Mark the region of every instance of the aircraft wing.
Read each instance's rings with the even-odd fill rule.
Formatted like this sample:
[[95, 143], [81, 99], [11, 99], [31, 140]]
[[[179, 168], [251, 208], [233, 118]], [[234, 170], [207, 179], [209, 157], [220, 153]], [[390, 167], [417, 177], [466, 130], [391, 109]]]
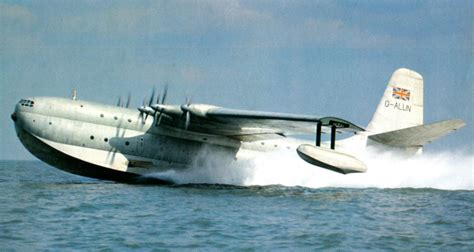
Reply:
[[336, 128], [337, 132], [353, 132], [364, 131], [364, 129], [346, 120], [334, 117], [321, 117], [306, 115], [280, 113], [230, 109], [200, 104], [193, 104], [181, 108], [181, 113], [176, 109], [163, 112], [173, 118], [171, 124], [175, 127], [180, 127], [184, 128], [186, 124], [189, 131], [209, 134], [229, 136], [244, 141], [253, 141], [261, 139], [269, 139], [288, 135], [301, 134], [314, 134], [317, 122], [322, 124], [322, 133], [329, 133], [333, 124]]

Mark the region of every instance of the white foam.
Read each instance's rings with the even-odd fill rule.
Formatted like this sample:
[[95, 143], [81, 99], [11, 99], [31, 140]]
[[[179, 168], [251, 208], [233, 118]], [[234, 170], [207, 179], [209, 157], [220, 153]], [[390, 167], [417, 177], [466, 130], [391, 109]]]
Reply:
[[379, 188], [431, 188], [453, 190], [474, 190], [474, 158], [473, 154], [444, 152], [432, 154], [426, 154], [409, 158], [400, 156], [394, 153], [378, 153], [372, 150], [367, 150], [360, 158], [368, 165], [367, 173], [344, 175], [310, 165], [300, 159], [296, 152], [276, 152], [262, 154], [254, 158], [234, 160], [225, 159], [221, 154], [204, 151], [193, 167], [183, 171], [171, 171], [155, 175], [159, 177], [168, 179], [180, 184], [193, 183], [227, 184], [248, 186], [255, 185], [271, 185], [276, 184], [288, 186], [299, 186], [315, 188], [326, 187], [337, 187], [360, 188], [374, 187]]

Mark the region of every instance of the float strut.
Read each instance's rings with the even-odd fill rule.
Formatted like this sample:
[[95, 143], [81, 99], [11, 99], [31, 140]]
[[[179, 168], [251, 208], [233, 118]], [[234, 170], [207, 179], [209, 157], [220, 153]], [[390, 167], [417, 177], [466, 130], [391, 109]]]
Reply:
[[321, 143], [321, 131], [322, 123], [320, 122], [317, 123], [316, 132], [316, 146], [318, 146], [319, 147]]
[[335, 125], [331, 125], [331, 149], [335, 150], [333, 149], [335, 149], [336, 133], [336, 127]]

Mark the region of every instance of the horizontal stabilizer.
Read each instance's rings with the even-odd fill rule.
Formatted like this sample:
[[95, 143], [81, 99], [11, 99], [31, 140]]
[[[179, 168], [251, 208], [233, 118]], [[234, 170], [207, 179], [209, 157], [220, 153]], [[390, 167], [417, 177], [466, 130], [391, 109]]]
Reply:
[[369, 136], [369, 140], [370, 139], [383, 144], [396, 147], [406, 147], [421, 146], [445, 135], [449, 133], [465, 126], [464, 120], [457, 119], [453, 119], [434, 123], [416, 126], [387, 132], [373, 135]]

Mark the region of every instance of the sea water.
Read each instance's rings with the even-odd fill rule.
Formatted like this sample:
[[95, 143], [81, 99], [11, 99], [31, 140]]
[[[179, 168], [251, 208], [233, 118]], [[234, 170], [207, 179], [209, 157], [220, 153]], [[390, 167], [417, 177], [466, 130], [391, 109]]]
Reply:
[[474, 247], [474, 203], [472, 155], [444, 153], [407, 160], [402, 160], [392, 156], [381, 156], [369, 163], [369, 171], [365, 174], [342, 175], [298, 163], [292, 166], [287, 157], [280, 155], [226, 165], [216, 160], [201, 167], [194, 167], [186, 171], [175, 171], [152, 175], [174, 181], [175, 185], [127, 184], [85, 178], [63, 172], [38, 161], [0, 161], [0, 250], [176, 250], [407, 250], [427, 250], [472, 251]]

